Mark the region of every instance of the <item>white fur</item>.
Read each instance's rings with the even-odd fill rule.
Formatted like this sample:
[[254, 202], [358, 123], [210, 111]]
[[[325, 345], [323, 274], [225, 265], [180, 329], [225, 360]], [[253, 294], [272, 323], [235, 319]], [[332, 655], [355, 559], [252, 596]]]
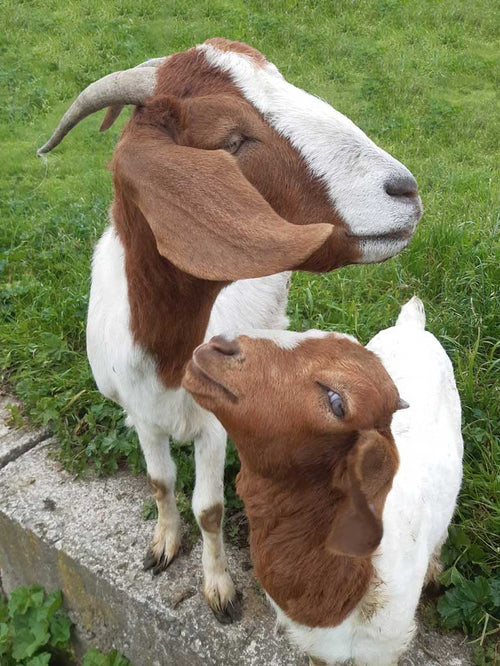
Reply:
[[352, 659], [356, 666], [388, 666], [395, 664], [415, 633], [414, 616], [427, 570], [432, 559], [446, 539], [461, 482], [463, 446], [461, 431], [461, 409], [451, 362], [435, 337], [424, 329], [425, 315], [421, 301], [415, 297], [403, 307], [396, 326], [382, 331], [371, 340], [367, 347], [379, 356], [397, 386], [401, 396], [410, 403], [410, 408], [396, 412], [392, 424], [392, 431], [400, 456], [400, 466], [387, 499], [383, 516], [384, 536], [373, 561], [380, 586], [370, 591], [371, 601], [378, 598], [378, 608], [370, 620], [363, 616], [363, 601], [338, 627], [311, 629], [289, 620], [273, 601], [279, 623], [285, 626], [291, 639], [304, 651], [331, 664], [342, 663]]
[[245, 333], [246, 337], [268, 339], [273, 341], [280, 348], [286, 350], [291, 350], [295, 348], [303, 342], [309, 339], [322, 338], [332, 335], [348, 339], [359, 344], [356, 338], [348, 334], [333, 332], [323, 331], [316, 329], [310, 329], [304, 332], [300, 332], [285, 330], [267, 330], [255, 329]]
[[321, 338], [327, 336], [327, 332], [314, 329], [302, 333], [300, 332], [284, 330], [264, 330], [257, 329], [247, 332], [245, 335], [252, 338], [262, 338], [272, 340], [279, 348], [286, 350], [292, 350], [300, 344], [306, 339], [315, 338]]
[[[94, 254], [87, 329], [87, 352], [96, 383], [101, 393], [121, 405], [128, 413], [128, 424], [135, 425], [146, 460], [148, 473], [153, 480], [162, 482], [168, 490], [167, 497], [158, 503], [159, 517], [153, 544], [161, 552], [164, 546], [167, 557], [174, 557], [180, 544], [180, 522], [174, 495], [176, 468], [169, 451], [170, 437], [178, 441], [195, 440], [196, 482], [193, 498], [193, 511], [198, 520], [203, 511], [223, 502], [223, 481], [226, 433], [215, 417], [201, 408], [183, 388], [167, 390], [158, 379], [153, 359], [133, 341], [130, 329], [130, 315], [123, 247], [113, 227], [109, 227], [98, 242]], [[286, 308], [290, 274], [283, 273], [272, 276], [235, 282], [224, 289], [217, 298], [212, 311], [205, 340], [222, 333], [231, 338], [250, 331], [253, 327], [273, 329], [287, 327]], [[202, 530], [204, 540], [203, 557], [205, 595], [212, 599], [220, 598], [223, 603], [234, 596], [234, 588], [228, 572], [221, 531], [215, 534]]]
[[371, 141], [355, 124], [324, 101], [288, 83], [272, 64], [261, 66], [244, 54], [220, 50], [211, 45], [204, 44], [197, 47], [210, 63], [230, 73], [232, 80], [246, 97], [263, 115], [268, 123], [289, 140], [296, 150], [302, 155], [312, 174], [325, 184], [330, 198], [343, 218], [352, 234], [365, 239], [361, 243], [363, 263], [380, 261], [396, 254], [406, 246], [410, 239], [376, 239], [372, 236], [402, 232], [413, 232], [420, 216], [420, 201], [391, 196], [384, 191], [384, 184], [395, 177], [412, 176], [407, 168]]

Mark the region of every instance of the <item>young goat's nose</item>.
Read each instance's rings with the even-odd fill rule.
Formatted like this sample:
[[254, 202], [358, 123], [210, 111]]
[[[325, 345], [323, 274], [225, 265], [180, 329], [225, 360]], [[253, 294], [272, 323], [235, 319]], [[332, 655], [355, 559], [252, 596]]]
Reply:
[[224, 337], [219, 335], [211, 338], [209, 345], [218, 352], [226, 356], [235, 356], [240, 353], [240, 348], [238, 342], [235, 340], [229, 340]]
[[395, 176], [386, 181], [384, 185], [385, 192], [390, 196], [397, 197], [416, 197], [418, 194], [418, 186], [416, 181], [413, 176], [409, 174], [410, 175], [399, 176]]

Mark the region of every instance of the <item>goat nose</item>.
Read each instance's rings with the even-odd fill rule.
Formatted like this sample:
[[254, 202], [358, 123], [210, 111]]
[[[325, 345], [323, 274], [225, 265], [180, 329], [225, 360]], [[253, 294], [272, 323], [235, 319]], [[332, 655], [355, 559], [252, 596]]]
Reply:
[[386, 181], [384, 185], [384, 190], [389, 196], [396, 197], [416, 197], [418, 194], [418, 187], [415, 178], [410, 174], [402, 176], [395, 176]]
[[240, 348], [238, 342], [235, 340], [229, 340], [222, 336], [215, 336], [209, 341], [209, 345], [218, 352], [226, 356], [235, 356], [240, 353]]

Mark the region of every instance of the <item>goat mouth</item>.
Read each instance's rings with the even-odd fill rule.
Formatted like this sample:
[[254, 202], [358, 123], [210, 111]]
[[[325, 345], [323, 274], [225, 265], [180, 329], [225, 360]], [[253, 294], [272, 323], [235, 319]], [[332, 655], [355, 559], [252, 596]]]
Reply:
[[[195, 376], [198, 381], [208, 388], [216, 389], [218, 392], [222, 394], [233, 403], [238, 403], [238, 396], [228, 389], [226, 385], [215, 379], [212, 376], [207, 370], [201, 367], [194, 355], [188, 368], [190, 373]], [[195, 390], [187, 389], [194, 393], [199, 393]]]
[[362, 235], [348, 234], [348, 237], [361, 241], [380, 242], [395, 242], [408, 241], [412, 238], [414, 233], [414, 229], [409, 230], [405, 230], [380, 234], [366, 235]]

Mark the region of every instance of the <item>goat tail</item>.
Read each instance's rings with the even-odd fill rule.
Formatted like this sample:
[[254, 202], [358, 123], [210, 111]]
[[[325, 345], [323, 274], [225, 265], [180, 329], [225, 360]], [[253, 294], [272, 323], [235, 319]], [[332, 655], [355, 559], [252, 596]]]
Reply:
[[423, 329], [425, 328], [426, 318], [424, 306], [421, 300], [417, 296], [413, 296], [402, 308], [396, 322], [396, 325], [411, 325]]

